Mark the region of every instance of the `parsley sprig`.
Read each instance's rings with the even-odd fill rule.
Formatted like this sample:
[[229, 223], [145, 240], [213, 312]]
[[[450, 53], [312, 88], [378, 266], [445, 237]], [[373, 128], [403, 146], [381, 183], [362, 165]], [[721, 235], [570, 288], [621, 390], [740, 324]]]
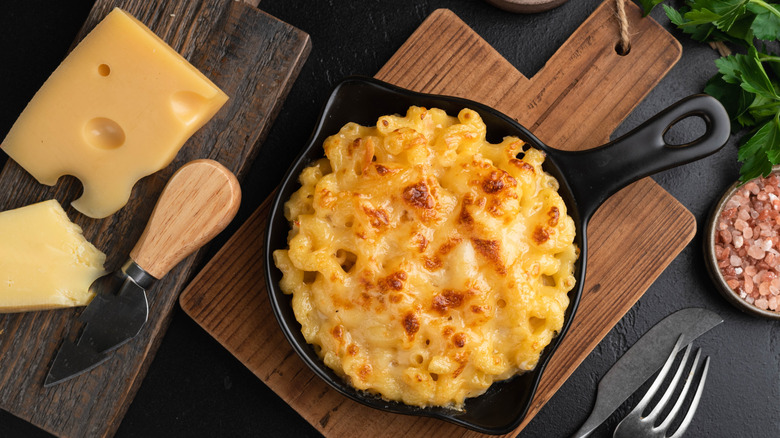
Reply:
[[[780, 56], [767, 52], [766, 43], [780, 39], [780, 5], [763, 0], [686, 0], [685, 5], [678, 10], [663, 4], [664, 9], [671, 22], [696, 41], [732, 43], [744, 47], [747, 52], [722, 57], [715, 62], [719, 72], [709, 80], [704, 91], [721, 101], [731, 117], [733, 133], [745, 127], [747, 131], [741, 140], [737, 158], [741, 163], [740, 180], [745, 182], [760, 175], [768, 176], [774, 164], [780, 164], [780, 61]], [[638, 0], [646, 14], [664, 0]], [[762, 46], [760, 51], [756, 46], [757, 41]]]

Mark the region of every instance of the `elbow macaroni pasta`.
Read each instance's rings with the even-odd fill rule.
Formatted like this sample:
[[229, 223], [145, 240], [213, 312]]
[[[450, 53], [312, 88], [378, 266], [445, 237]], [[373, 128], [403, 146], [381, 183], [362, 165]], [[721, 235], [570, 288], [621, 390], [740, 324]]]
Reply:
[[494, 382], [534, 368], [543, 349], [562, 327], [578, 251], [574, 243], [575, 227], [558, 192], [558, 181], [542, 170], [544, 152], [527, 147], [519, 138], [507, 137], [499, 145], [486, 142], [486, 128], [478, 113], [464, 108], [455, 119], [441, 110], [410, 107], [405, 117], [394, 115], [380, 117], [374, 128], [350, 123], [324, 142], [325, 156], [300, 174], [301, 187], [284, 206], [292, 228], [288, 237], [289, 249], [274, 251], [274, 262], [283, 274], [280, 286], [285, 293], [292, 294], [292, 306], [307, 341], [314, 346], [325, 363], [355, 388], [411, 405], [462, 408], [465, 398], [480, 395]]

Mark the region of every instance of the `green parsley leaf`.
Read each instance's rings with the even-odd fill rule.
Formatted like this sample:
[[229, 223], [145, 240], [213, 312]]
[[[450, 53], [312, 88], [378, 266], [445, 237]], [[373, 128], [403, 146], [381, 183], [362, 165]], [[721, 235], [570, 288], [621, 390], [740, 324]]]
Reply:
[[771, 99], [780, 99], [772, 83], [758, 58], [758, 51], [754, 48], [750, 48], [748, 55], [737, 54], [722, 58], [715, 61], [724, 80], [729, 83], [740, 84], [742, 88], [749, 92]]
[[738, 160], [743, 163], [740, 172], [740, 181], [745, 182], [762, 175], [767, 177], [771, 172], [773, 162], [780, 162], [780, 123], [777, 117], [760, 127], [740, 148], [738, 154]]
[[664, 4], [663, 8], [671, 23], [681, 28], [686, 22], [684, 19], [681, 11], [678, 11], [673, 8], [669, 6]]
[[[712, 41], [726, 41], [736, 43], [741, 45], [750, 46], [754, 37], [752, 27], [754, 17], [750, 15], [734, 15], [732, 9], [742, 10], [740, 5], [734, 5], [730, 3], [725, 5], [716, 4], [712, 7], [715, 11], [705, 8], [699, 3], [690, 3], [690, 5], [680, 8], [679, 12], [665, 5], [664, 9], [671, 22], [686, 33], [690, 34], [692, 39], [703, 42]], [[740, 3], [746, 0], [736, 0]], [[720, 23], [720, 28], [715, 24]]]
[[651, 12], [653, 8], [664, 1], [665, 0], [639, 0], [639, 2], [643, 10], [643, 15], [646, 16]]
[[760, 2], [762, 3], [751, 3], [748, 8], [753, 13], [756, 15], [751, 27], [756, 38], [767, 41], [775, 41], [780, 39], [780, 12], [777, 6]]
[[754, 95], [750, 94], [737, 84], [730, 84], [724, 81], [722, 75], [714, 75], [708, 82], [704, 90], [704, 92], [716, 98], [723, 104], [729, 115], [732, 122], [732, 131], [736, 132], [742, 127], [755, 125], [755, 121], [749, 112], [749, 108], [755, 99]]

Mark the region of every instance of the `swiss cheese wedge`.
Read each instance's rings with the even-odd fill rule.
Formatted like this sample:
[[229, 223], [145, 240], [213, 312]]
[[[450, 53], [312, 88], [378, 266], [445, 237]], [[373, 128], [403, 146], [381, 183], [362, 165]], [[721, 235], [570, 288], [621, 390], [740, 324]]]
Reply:
[[0, 213], [0, 313], [8, 313], [87, 305], [94, 296], [88, 291], [91, 283], [106, 272], [103, 267], [106, 256], [83, 237], [81, 228], [69, 220], [65, 212], [55, 199]]
[[3, 141], [1, 148], [41, 183], [53, 186], [62, 175], [73, 175], [83, 183], [83, 195], [72, 203], [73, 207], [90, 217], [103, 219], [127, 204], [133, 186], [138, 180], [167, 166], [190, 136], [212, 118], [228, 98], [218, 87], [142, 23], [121, 9], [114, 9], [88, 34], [51, 75], [28, 104]]

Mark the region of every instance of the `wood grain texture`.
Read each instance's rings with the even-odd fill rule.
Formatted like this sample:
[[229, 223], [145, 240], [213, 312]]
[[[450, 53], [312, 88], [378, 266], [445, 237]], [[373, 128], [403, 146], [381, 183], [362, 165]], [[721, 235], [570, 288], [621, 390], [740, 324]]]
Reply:
[[231, 222], [238, 210], [241, 199], [241, 189], [238, 181], [231, 171], [216, 161], [204, 159], [199, 159], [187, 163], [174, 173], [164, 188], [145, 228], [141, 236], [131, 251], [130, 256], [142, 269], [157, 279], [163, 278], [169, 271], [185, 258], [204, 245], [222, 231]]
[[[413, 90], [466, 97], [494, 107], [519, 120], [550, 145], [564, 149], [585, 149], [607, 141], [609, 135], [679, 59], [681, 47], [666, 31], [650, 19], [640, 20], [639, 8], [629, 5], [628, 11], [632, 29], [641, 29], [632, 38], [632, 52], [623, 58], [614, 52], [618, 32], [611, 1], [607, 1], [578, 29], [534, 78], [528, 80], [449, 10], [438, 10], [431, 15], [377, 74], [379, 78]], [[421, 437], [445, 436], [472, 437], [480, 434], [440, 421], [378, 412], [344, 398], [316, 377], [293, 352], [274, 320], [262, 279], [262, 242], [269, 205], [268, 199], [223, 247], [181, 295], [182, 308], [315, 427], [328, 437], [349, 437], [358, 429], [373, 437], [395, 437], [412, 433]], [[573, 325], [545, 371], [529, 413], [519, 428], [509, 435], [514, 437], [556, 392], [574, 370], [692, 238], [696, 227], [693, 215], [650, 179], [641, 180], [614, 195], [597, 211], [588, 228], [589, 250], [588, 268], [582, 300]]]
[[[308, 35], [244, 3], [214, 0], [170, 2], [164, 1], [98, 0], [78, 37], [77, 42], [116, 6], [134, 14], [231, 97], [219, 113], [186, 143], [172, 164], [165, 169], [142, 180], [135, 186], [127, 206], [104, 220], [88, 219], [68, 206], [78, 196], [82, 188], [75, 178], [62, 178], [54, 188], [41, 185], [10, 159], [0, 174], [0, 209], [9, 209], [52, 198], [60, 201], [73, 221], [82, 227], [87, 238], [108, 255], [106, 268], [116, 270], [124, 261], [141, 234], [163, 187], [175, 170], [193, 159], [209, 158], [219, 161], [241, 179], [248, 168], [311, 48]], [[114, 433], [140, 384], [168, 325], [170, 312], [180, 292], [198, 266], [200, 252], [183, 261], [148, 292], [150, 308], [149, 320], [139, 335], [114, 353], [114, 357], [101, 367], [65, 383], [46, 389], [41, 386], [62, 338], [75, 337], [72, 328], [79, 309], [0, 316], [0, 407], [58, 436], [69, 437], [109, 436]]]

